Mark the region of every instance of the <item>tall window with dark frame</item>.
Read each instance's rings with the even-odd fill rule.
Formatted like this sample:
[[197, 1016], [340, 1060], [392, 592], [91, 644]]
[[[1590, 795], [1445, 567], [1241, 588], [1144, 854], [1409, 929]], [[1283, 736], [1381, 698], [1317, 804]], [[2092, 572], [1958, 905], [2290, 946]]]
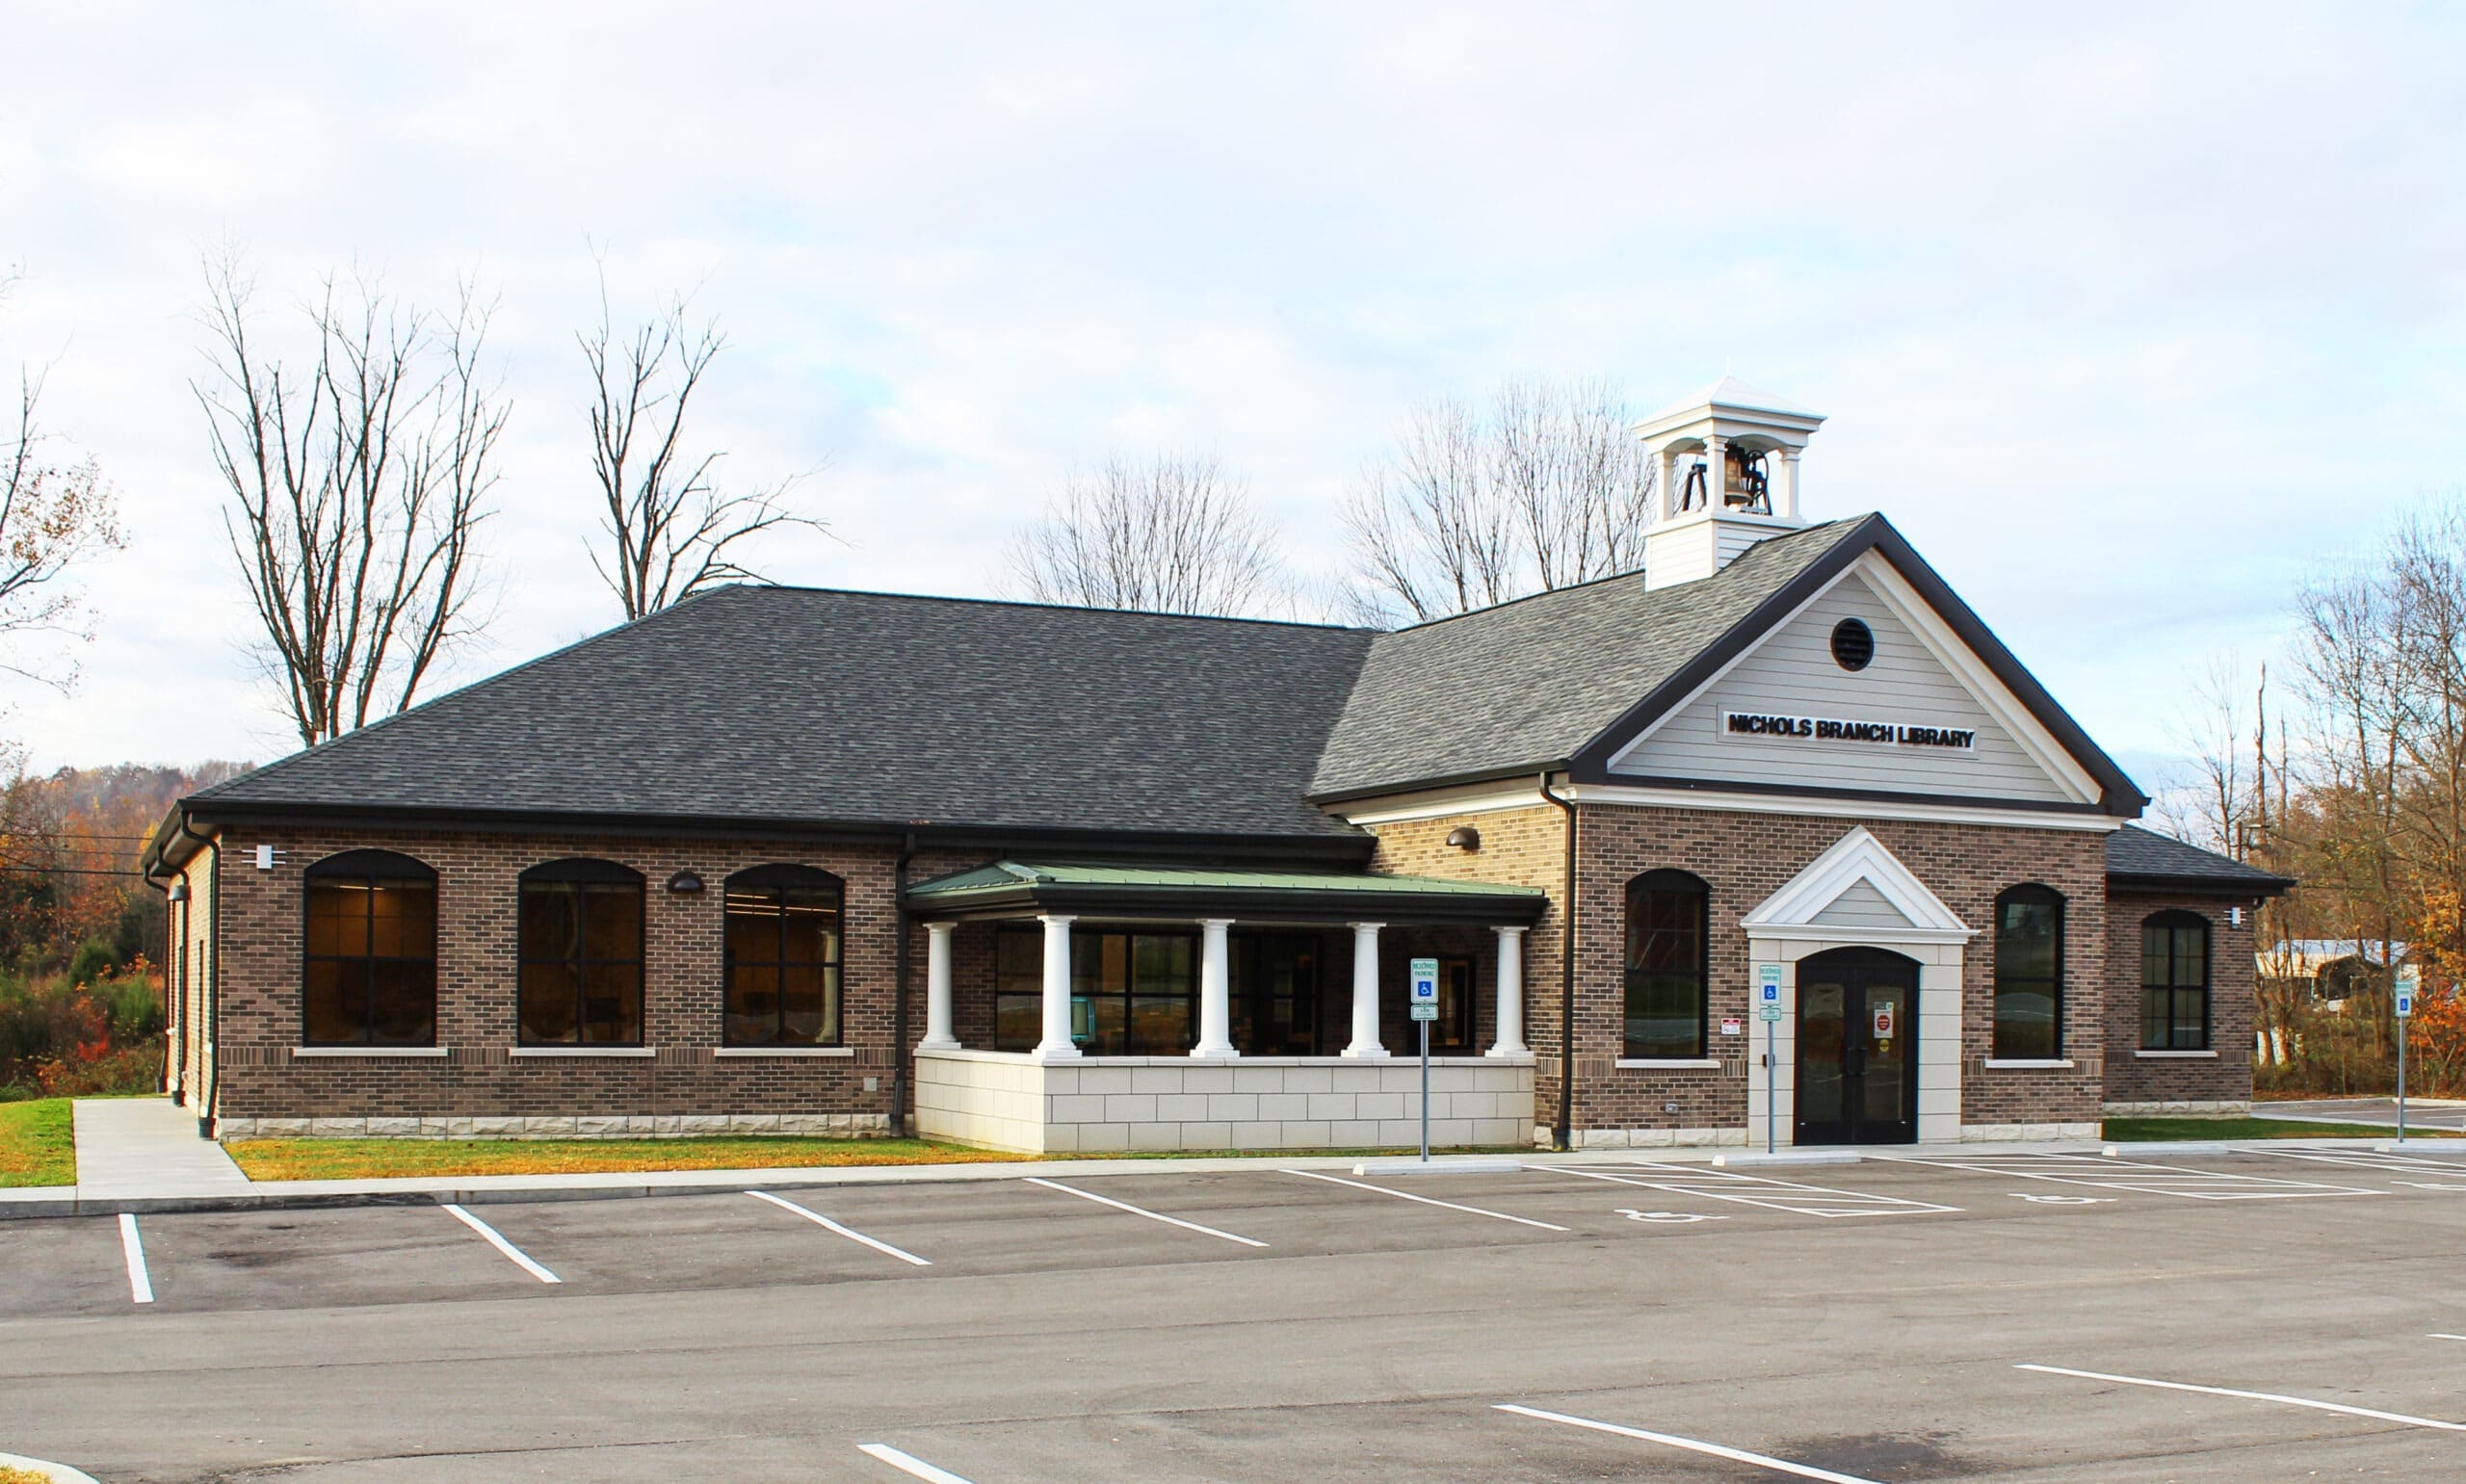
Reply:
[[[436, 874], [431, 868], [407, 856], [380, 850], [360, 850], [330, 857], [309, 866], [304, 873], [303, 1045], [431, 1047], [436, 1029]], [[185, 988], [187, 945], [183, 941], [180, 977]]]
[[2142, 926], [2141, 1049], [2155, 1051], [2204, 1051], [2211, 1048], [2210, 999], [2211, 924], [2197, 913], [2177, 910], [2159, 913], [2145, 920]]
[[843, 1039], [842, 963], [844, 890], [839, 877], [814, 868], [772, 864], [738, 872], [725, 882], [723, 1043], [739, 1047], [813, 1047], [840, 1045]]
[[2061, 1055], [2064, 898], [2049, 887], [2033, 883], [2013, 887], [1997, 898], [1995, 907], [1993, 1056], [2007, 1059], [2056, 1059]]
[[1709, 960], [1709, 888], [1701, 879], [1684, 872], [1662, 870], [1637, 876], [1628, 886], [1625, 962], [1624, 1055], [1630, 1058], [1696, 1058], [1705, 1055]]
[[538, 1046], [570, 1045], [639, 1046], [643, 1042], [644, 897], [643, 876], [627, 868], [607, 861], [578, 859], [550, 862], [523, 872], [519, 884], [518, 943], [518, 1025], [520, 1044]]
[[[1195, 1045], [1197, 937], [1188, 932], [1081, 928], [1071, 933], [1073, 1042], [1088, 1054], [1180, 1055]], [[1041, 1037], [1041, 929], [1004, 927], [996, 933], [996, 1046], [1002, 1050], [1031, 1050]]]

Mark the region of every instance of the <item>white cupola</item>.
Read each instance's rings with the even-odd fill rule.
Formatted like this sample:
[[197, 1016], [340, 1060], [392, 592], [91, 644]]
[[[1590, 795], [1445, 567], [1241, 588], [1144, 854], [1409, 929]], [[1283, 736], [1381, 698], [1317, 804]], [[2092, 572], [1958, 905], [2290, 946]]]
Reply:
[[1645, 585], [1655, 589], [1710, 577], [1754, 542], [1807, 526], [1800, 514], [1799, 454], [1824, 417], [1725, 377], [1712, 386], [1634, 425], [1652, 459], [1656, 482], [1652, 514], [1645, 540]]

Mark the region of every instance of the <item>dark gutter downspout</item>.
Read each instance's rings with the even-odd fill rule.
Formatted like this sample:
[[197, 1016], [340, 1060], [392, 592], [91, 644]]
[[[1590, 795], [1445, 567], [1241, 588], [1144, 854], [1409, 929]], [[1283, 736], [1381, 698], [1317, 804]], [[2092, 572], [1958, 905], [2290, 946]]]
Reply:
[[[163, 971], [166, 984], [166, 1035], [165, 1090], [176, 1107], [184, 1102], [179, 1076], [178, 1056], [184, 1038], [179, 1033], [177, 1019], [181, 1007], [178, 997], [184, 991], [173, 984], [174, 967], [178, 961], [173, 943], [167, 941]], [[188, 924], [185, 893], [178, 902], [181, 908], [177, 924], [173, 920], [171, 885], [157, 881], [154, 872], [155, 861], [141, 860], [141, 876], [145, 885], [162, 893], [165, 897], [167, 940], [178, 933], [183, 940]]]
[[[220, 918], [219, 838], [197, 834], [191, 827], [189, 817], [184, 810], [180, 816], [177, 833], [207, 846], [211, 853], [214, 912], [210, 918], [212, 965], [208, 970], [210, 993], [219, 993]], [[181, 1015], [176, 1080], [173, 1085], [175, 1106], [184, 1104], [191, 1008], [188, 1002], [195, 976], [193, 968], [182, 974]], [[192, 886], [181, 905], [182, 943], [184, 947], [193, 928], [194, 890]], [[199, 1114], [200, 1136], [211, 1136], [208, 1125], [213, 1105], [209, 1099], [205, 1100], [205, 1111]], [[217, 1025], [211, 1013], [206, 1019], [209, 1034]], [[184, 955], [174, 961], [185, 964]]]
[[209, 952], [205, 1024], [199, 1046], [208, 1053], [207, 1073], [202, 1106], [197, 1117], [200, 1138], [215, 1139], [219, 1106], [220, 1052], [218, 1043], [220, 1020], [223, 898], [220, 866], [221, 860], [220, 836], [205, 837], [209, 855], [209, 879], [214, 893], [208, 926], [212, 940]]
[[1561, 931], [1561, 1081], [1553, 1146], [1560, 1151], [1571, 1150], [1572, 1086], [1574, 1072], [1573, 1028], [1577, 909], [1577, 818], [1574, 802], [1552, 792], [1548, 770], [1538, 776], [1538, 789], [1542, 798], [1565, 814], [1564, 886]]
[[889, 1131], [892, 1136], [905, 1136], [909, 1059], [908, 1021], [911, 923], [905, 897], [909, 867], [916, 852], [916, 837], [912, 828], [905, 835], [894, 872], [895, 971], [894, 1058]]

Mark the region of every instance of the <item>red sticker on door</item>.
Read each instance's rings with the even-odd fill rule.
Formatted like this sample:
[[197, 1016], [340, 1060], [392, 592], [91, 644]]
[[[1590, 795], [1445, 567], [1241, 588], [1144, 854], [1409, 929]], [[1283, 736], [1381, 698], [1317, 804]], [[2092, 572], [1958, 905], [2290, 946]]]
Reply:
[[1889, 1039], [1893, 1034], [1894, 1005], [1892, 1002], [1879, 1001], [1875, 1003], [1873, 1013], [1874, 1034], [1877, 1040]]

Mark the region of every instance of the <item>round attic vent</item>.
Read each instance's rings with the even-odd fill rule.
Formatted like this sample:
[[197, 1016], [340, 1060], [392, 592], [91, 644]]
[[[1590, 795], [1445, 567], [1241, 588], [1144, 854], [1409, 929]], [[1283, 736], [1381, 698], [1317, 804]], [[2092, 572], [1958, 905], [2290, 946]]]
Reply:
[[1833, 628], [1830, 638], [1830, 653], [1843, 669], [1855, 672], [1866, 668], [1874, 658], [1875, 642], [1871, 629], [1862, 621], [1855, 618], [1844, 618]]

